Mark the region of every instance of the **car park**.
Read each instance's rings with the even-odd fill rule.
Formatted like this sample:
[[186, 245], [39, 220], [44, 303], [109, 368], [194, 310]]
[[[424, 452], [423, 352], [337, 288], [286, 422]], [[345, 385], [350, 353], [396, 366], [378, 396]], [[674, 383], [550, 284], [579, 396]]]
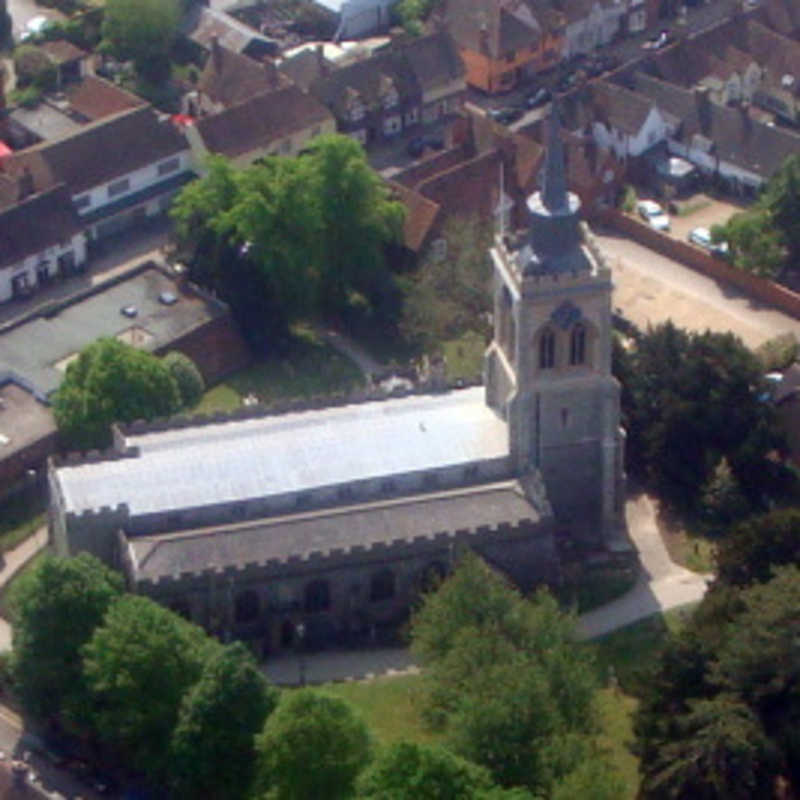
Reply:
[[688, 236], [689, 241], [715, 255], [723, 256], [727, 255], [729, 248], [728, 243], [724, 241], [720, 242], [714, 242], [708, 228], [702, 227], [698, 227], [691, 230]]
[[645, 199], [638, 202], [636, 207], [639, 216], [646, 220], [651, 227], [657, 230], [666, 231], [670, 230], [670, 221], [669, 217], [659, 204], [652, 200]]

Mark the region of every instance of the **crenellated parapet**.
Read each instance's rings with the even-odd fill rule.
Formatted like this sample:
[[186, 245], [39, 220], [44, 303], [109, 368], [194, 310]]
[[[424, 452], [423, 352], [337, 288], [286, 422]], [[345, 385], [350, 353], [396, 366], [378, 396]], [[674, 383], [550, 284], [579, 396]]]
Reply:
[[[505, 544], [515, 541], [529, 539], [534, 531], [544, 538], [550, 535], [549, 527], [531, 518], [512, 523], [478, 526], [471, 528], [376, 542], [372, 544], [312, 551], [305, 554], [232, 565], [209, 564], [205, 569], [152, 577], [141, 577], [142, 571], [146, 572], [148, 556], [138, 565], [129, 560], [132, 567], [131, 574], [138, 590], [147, 593], [172, 593], [206, 585], [210, 576], [222, 584], [229, 583], [241, 585], [272, 579], [283, 579], [296, 575], [350, 568], [355, 565], [367, 563], [385, 564], [437, 552], [457, 551], [461, 546], [480, 550], [480, 545], [488, 543]], [[169, 543], [163, 541], [154, 543], [154, 549]]]
[[67, 466], [71, 467], [125, 459], [136, 458], [140, 457], [140, 448], [135, 446], [121, 448], [113, 447], [101, 450], [95, 449], [83, 452], [76, 451], [70, 452], [62, 456], [56, 455], [52, 456], [52, 465], [54, 469]]

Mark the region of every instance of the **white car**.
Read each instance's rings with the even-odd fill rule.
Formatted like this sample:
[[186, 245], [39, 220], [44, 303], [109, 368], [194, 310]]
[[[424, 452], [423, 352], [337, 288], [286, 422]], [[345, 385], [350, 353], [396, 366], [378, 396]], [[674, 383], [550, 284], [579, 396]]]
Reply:
[[647, 221], [652, 228], [662, 231], [668, 231], [670, 228], [670, 220], [668, 216], [658, 203], [651, 200], [642, 200], [637, 203], [636, 207], [640, 216]]
[[728, 243], [723, 241], [718, 243], [713, 242], [709, 229], [702, 227], [697, 227], [690, 231], [688, 237], [689, 241], [710, 252], [719, 255], [726, 255], [728, 252]]

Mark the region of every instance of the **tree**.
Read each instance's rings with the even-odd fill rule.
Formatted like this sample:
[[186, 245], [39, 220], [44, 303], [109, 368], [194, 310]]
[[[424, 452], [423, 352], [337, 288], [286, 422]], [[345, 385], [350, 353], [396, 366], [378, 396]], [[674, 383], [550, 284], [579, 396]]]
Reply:
[[88, 554], [82, 553], [73, 558], [46, 557], [14, 585], [10, 602], [13, 637], [12, 667], [17, 693], [27, 711], [41, 719], [59, 716], [62, 711], [73, 712], [79, 709], [85, 698], [85, 687], [81, 670], [80, 651], [102, 619], [111, 602], [121, 595], [123, 584], [122, 577]]
[[628, 424], [629, 445], [625, 450], [631, 454], [633, 468], [646, 476], [667, 500], [681, 507], [695, 508], [701, 497], [701, 489], [707, 482], [714, 468], [724, 457], [751, 505], [758, 504], [769, 489], [774, 470], [765, 456], [778, 444], [773, 409], [761, 400], [764, 390], [761, 368], [755, 356], [732, 334], [685, 332], [669, 322], [651, 329], [639, 337], [631, 354], [626, 389], [623, 395], [625, 420]]
[[492, 781], [487, 770], [461, 758], [441, 747], [399, 741], [383, 750], [359, 778], [357, 795], [360, 800], [478, 800], [485, 797], [485, 792], [492, 788]]
[[282, 695], [277, 708], [267, 720], [263, 731], [257, 738], [256, 796], [276, 800], [315, 800], [322, 797], [337, 800], [351, 796], [357, 775], [369, 760], [372, 751], [367, 727], [344, 700], [305, 689]]
[[769, 214], [761, 206], [757, 206], [733, 215], [725, 225], [714, 225], [711, 232], [713, 241], [727, 241], [734, 265], [746, 271], [766, 277], [773, 277], [778, 274], [785, 259], [785, 241], [781, 231], [776, 228]]
[[65, 377], [55, 396], [53, 411], [62, 440], [69, 447], [77, 449], [103, 448], [111, 443], [110, 426], [114, 421], [129, 422], [139, 419], [149, 419], [174, 413], [180, 407], [180, 398], [176, 381], [159, 358], [112, 338], [105, 338], [88, 345], [68, 367]]
[[595, 753], [591, 753], [579, 763], [577, 767], [554, 785], [550, 800], [574, 800], [578, 797], [582, 800], [616, 800], [621, 797], [625, 796], [627, 787], [621, 776], [609, 765], [608, 761], [600, 757]]
[[91, 698], [90, 719], [99, 739], [136, 769], [156, 779], [162, 779], [168, 773], [171, 737], [179, 716], [183, 697], [201, 676], [204, 662], [214, 657], [217, 645], [199, 628], [145, 597], [125, 594], [109, 607], [102, 625], [96, 629], [83, 650], [83, 670]]
[[32, 45], [21, 45], [14, 50], [14, 68], [17, 79], [18, 87], [34, 86], [43, 91], [54, 88], [56, 84], [57, 71], [55, 66], [44, 50]]
[[749, 503], [743, 494], [738, 480], [731, 470], [727, 458], [723, 457], [717, 464], [703, 488], [700, 500], [700, 505], [708, 521], [716, 528], [724, 528], [745, 516], [749, 509]]
[[743, 521], [728, 531], [719, 543], [716, 556], [717, 568], [717, 584], [739, 587], [745, 587], [755, 582], [763, 583], [771, 579], [774, 567], [782, 565], [800, 565], [800, 509], [795, 508], [775, 511]]
[[594, 727], [592, 706], [597, 679], [589, 656], [574, 644], [574, 618], [560, 611], [555, 600], [546, 592], [540, 592], [529, 602], [477, 557], [466, 553], [451, 576], [433, 593], [426, 594], [411, 623], [412, 647], [426, 668], [425, 675], [430, 684], [427, 714], [445, 729], [448, 740], [459, 755], [487, 767], [495, 781], [505, 787], [522, 785], [535, 793], [548, 790], [555, 782], [573, 770], [586, 753], [586, 737]]
[[789, 264], [795, 269], [799, 266], [798, 261], [800, 254], [800, 157], [794, 154], [787, 157], [777, 172], [769, 179], [759, 203], [769, 212], [771, 222], [780, 232], [788, 250]]
[[267, 681], [245, 646], [237, 642], [218, 650], [203, 666], [199, 680], [183, 697], [171, 744], [171, 770], [174, 777], [177, 797], [229, 800], [245, 796], [252, 780], [255, 735], [263, 729], [265, 721], [277, 703], [278, 693]]
[[155, 81], [163, 80], [169, 73], [169, 53], [177, 35], [181, 16], [180, 0], [106, 0], [102, 32], [114, 55], [121, 60], [133, 60], [139, 74]]
[[644, 783], [645, 797], [655, 800], [747, 800], [751, 798], [772, 796], [775, 768], [773, 749], [757, 718], [745, 704], [734, 698], [721, 696], [712, 700], [695, 700], [690, 711], [675, 720], [679, 736], [660, 751], [658, 762], [653, 766]]
[[175, 380], [179, 392], [181, 407], [190, 408], [197, 404], [205, 391], [205, 383], [202, 375], [194, 362], [186, 355], [178, 351], [172, 351], [163, 356], [163, 363]]

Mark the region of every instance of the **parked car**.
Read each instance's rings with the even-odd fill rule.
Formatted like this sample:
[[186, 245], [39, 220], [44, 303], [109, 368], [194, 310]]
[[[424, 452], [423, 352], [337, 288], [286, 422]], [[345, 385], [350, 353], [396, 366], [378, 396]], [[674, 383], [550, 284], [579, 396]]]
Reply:
[[670, 228], [670, 221], [669, 217], [659, 204], [651, 200], [642, 200], [637, 203], [637, 213], [653, 228], [662, 231], [668, 231]]
[[642, 48], [648, 50], [659, 50], [674, 42], [674, 37], [668, 29], [664, 29], [657, 34], [651, 37], [642, 43]]
[[709, 229], [702, 227], [698, 227], [691, 230], [688, 236], [689, 241], [715, 255], [724, 256], [728, 255], [729, 247], [726, 241], [718, 242], [713, 242]]
[[541, 88], [529, 95], [525, 99], [525, 104], [528, 109], [534, 109], [546, 104], [552, 100], [552, 95], [549, 89], [545, 87], [541, 87]]
[[511, 123], [521, 118], [523, 114], [523, 110], [509, 106], [496, 109], [489, 109], [487, 113], [491, 118], [500, 123], [506, 125]]

